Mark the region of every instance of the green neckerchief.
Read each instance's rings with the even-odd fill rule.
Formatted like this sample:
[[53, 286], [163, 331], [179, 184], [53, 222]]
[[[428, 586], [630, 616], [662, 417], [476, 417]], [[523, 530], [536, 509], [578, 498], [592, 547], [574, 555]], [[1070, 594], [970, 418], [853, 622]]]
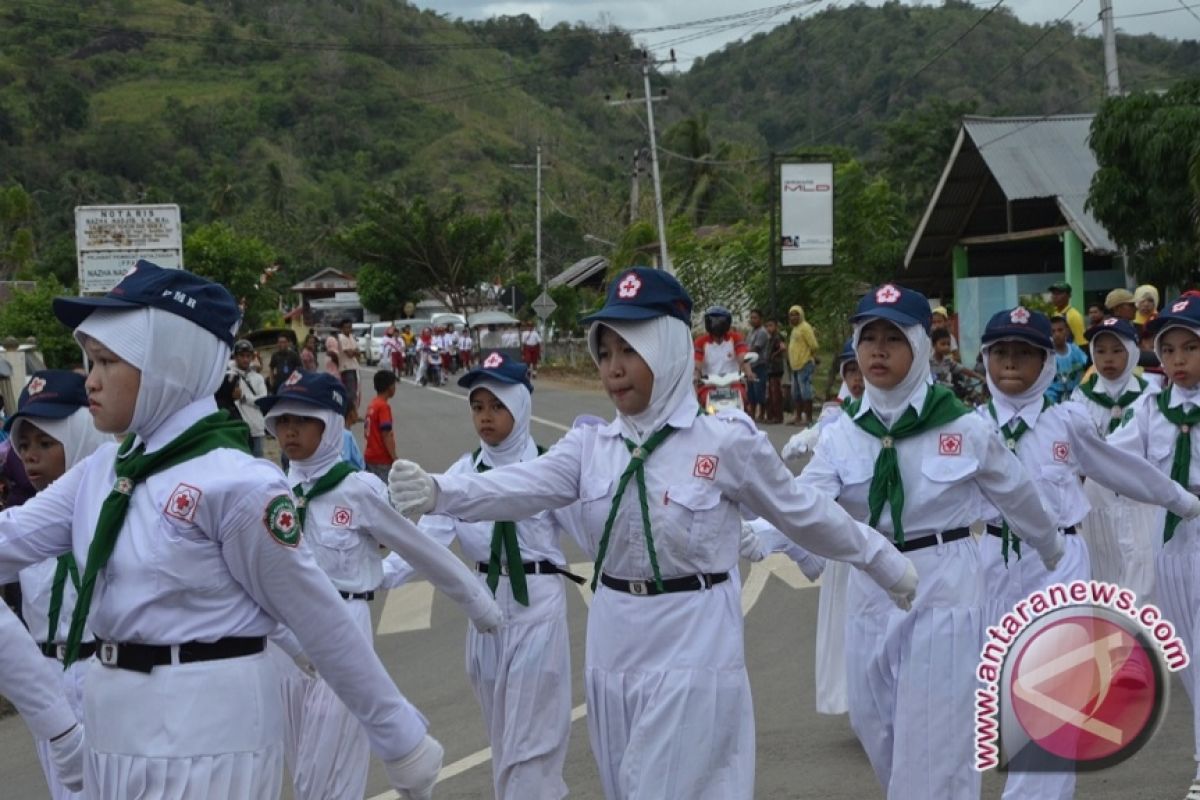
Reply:
[[[1186, 489], [1188, 485], [1191, 461], [1191, 429], [1200, 423], [1200, 407], [1195, 407], [1190, 411], [1185, 412], [1181, 406], [1170, 409], [1169, 405], [1172, 388], [1169, 387], [1158, 395], [1156, 402], [1162, 415], [1178, 429], [1170, 475], [1171, 479]], [[1165, 543], [1171, 539], [1181, 519], [1177, 514], [1167, 511], [1163, 534]]]
[[[490, 546], [487, 577], [486, 581], [494, 596], [497, 590], [503, 561], [507, 565], [513, 597], [520, 605], [529, 606], [527, 583], [517, 533], [516, 523], [512, 521], [496, 521], [493, 525], [493, 531]], [[492, 468], [479, 459], [482, 448], [476, 450], [472, 456], [472, 461], [477, 461], [476, 470], [480, 473], [488, 471]], [[538, 457], [546, 451], [541, 446], [537, 446]]]
[[599, 545], [591, 587], [595, 591], [605, 556], [612, 528], [624, 493], [631, 478], [636, 477], [644, 533], [656, 588], [659, 592], [663, 591], [662, 579], [653, 542], [646, 492], [644, 462], [657, 448], [665, 440], [678, 429], [667, 425], [658, 430], [639, 446], [629, 439], [622, 440], [631, 453], [631, 459], [619, 479]]
[[1079, 388], [1088, 399], [1103, 408], [1114, 410], [1108, 425], [1107, 432], [1112, 434], [1120, 426], [1123, 420], [1121, 412], [1141, 395], [1148, 383], [1143, 379], [1135, 376], [1139, 386], [1137, 391], [1132, 390], [1124, 392], [1115, 400], [1105, 392], [1095, 390], [1099, 375], [1093, 374], [1088, 380], [1080, 384]]
[[[1019, 416], [1015, 416], [1000, 428], [1006, 447], [1016, 456], [1019, 441], [1030, 428], [1024, 419]], [[1012, 534], [1007, 520], [1002, 518], [1001, 530], [1002, 546], [1002, 556], [1007, 567], [1010, 544], [1019, 561], [1021, 557], [1020, 548], [1020, 539]], [[993, 401], [989, 399], [987, 406], [993, 421], [999, 425]], [[1048, 398], [1043, 397], [1041, 413], [1046, 411], [1052, 404]], [[1016, 425], [1012, 427], [1015, 419]]]
[[58, 557], [56, 571], [53, 579], [48, 617], [49, 620], [47, 642], [52, 644], [56, 641], [62, 605], [64, 597], [66, 580], [69, 576], [77, 594], [81, 588], [80, 578], [73, 554], [69, 553]]
[[201, 419], [157, 451], [146, 454], [143, 443], [133, 450], [134, 435], [129, 435], [120, 446], [115, 463], [116, 483], [102, 504], [94, 537], [90, 545], [69, 633], [64, 665], [68, 666], [76, 660], [90, 608], [97, 576], [109, 561], [124, 523], [133, 492], [139, 484], [154, 474], [218, 449], [233, 449], [249, 453], [249, 431], [246, 423], [230, 420], [227, 412], [219, 411]]
[[300, 531], [303, 531], [306, 519], [307, 505], [318, 497], [334, 489], [349, 475], [358, 470], [348, 462], [340, 461], [320, 477], [306, 493], [300, 484], [295, 485], [292, 490], [297, 500], [296, 508]]
[[971, 412], [947, 387], [932, 385], [927, 387], [927, 395], [919, 415], [910, 405], [889, 430], [873, 412], [857, 416], [862, 404], [861, 398], [850, 405], [846, 411], [861, 429], [881, 440], [882, 448], [876, 459], [868, 496], [870, 515], [868, 525], [876, 527], [886, 504], [890, 506], [894, 540], [898, 546], [903, 546], [905, 539], [901, 520], [904, 506], [904, 490], [894, 443], [898, 440], [910, 437], [946, 424]]

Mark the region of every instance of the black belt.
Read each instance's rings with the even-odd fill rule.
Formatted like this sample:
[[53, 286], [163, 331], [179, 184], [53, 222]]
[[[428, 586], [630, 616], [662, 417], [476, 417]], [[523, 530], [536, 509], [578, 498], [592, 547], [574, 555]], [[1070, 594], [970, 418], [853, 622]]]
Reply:
[[99, 662], [108, 667], [140, 672], [149, 674], [156, 666], [172, 665], [173, 650], [178, 649], [178, 664], [237, 658], [260, 653], [265, 649], [265, 639], [261, 637], [226, 637], [214, 642], [187, 642], [176, 646], [127, 643], [99, 642], [97, 650]]
[[[548, 560], [543, 560], [534, 562], [523, 562], [522, 567], [525, 574], [556, 574], [561, 575], [580, 585], [586, 584], [586, 579]], [[476, 564], [479, 573], [489, 573], [489, 563], [481, 561]], [[509, 575], [509, 570], [507, 564], [500, 564], [500, 575]]]
[[[1002, 530], [1001, 526], [991, 525], [990, 524], [986, 526], [986, 532], [993, 536], [1002, 537]], [[1077, 532], [1076, 527], [1074, 525], [1061, 529], [1064, 535], [1075, 535]]]
[[602, 572], [600, 581], [605, 587], [637, 596], [652, 596], [661, 594], [694, 591], [708, 589], [729, 579], [729, 571], [720, 573], [705, 573], [662, 580], [662, 590], [658, 589], [653, 579], [647, 580], [629, 580], [614, 578]]
[[[55, 658], [61, 662], [65, 661], [66, 651], [66, 644], [62, 644], [49, 642], [38, 643], [39, 648], [44, 656], [51, 658]], [[78, 660], [82, 660], [90, 657], [96, 652], [97, 648], [95, 641], [81, 643], [78, 652]]]
[[914, 540], [907, 540], [897, 548], [902, 552], [909, 552], [964, 539], [970, 535], [969, 527], [962, 527], [945, 531], [940, 534], [931, 535], [918, 538]]
[[375, 597], [375, 591], [357, 592], [347, 592], [338, 590], [340, 595], [343, 599], [352, 600], [358, 600], [373, 601]]

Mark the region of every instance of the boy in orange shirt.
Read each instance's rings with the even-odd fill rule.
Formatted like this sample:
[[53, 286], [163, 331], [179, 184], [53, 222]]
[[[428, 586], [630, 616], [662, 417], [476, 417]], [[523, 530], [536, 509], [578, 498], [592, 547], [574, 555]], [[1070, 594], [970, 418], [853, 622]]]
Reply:
[[396, 393], [397, 378], [391, 371], [381, 370], [375, 373], [373, 380], [376, 395], [368, 407], [365, 434], [365, 446], [364, 459], [368, 470], [385, 481], [391, 465], [396, 458], [392, 413], [389, 402]]

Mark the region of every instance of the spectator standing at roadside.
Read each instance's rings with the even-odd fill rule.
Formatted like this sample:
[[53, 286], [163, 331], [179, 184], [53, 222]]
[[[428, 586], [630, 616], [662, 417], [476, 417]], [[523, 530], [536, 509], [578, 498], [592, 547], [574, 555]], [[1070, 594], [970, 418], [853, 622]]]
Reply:
[[1088, 362], [1087, 357], [1079, 347], [1069, 340], [1070, 333], [1067, 321], [1061, 316], [1051, 317], [1051, 334], [1056, 362], [1056, 376], [1044, 396], [1052, 403], [1059, 403], [1068, 398], [1081, 381]]
[[353, 335], [352, 321], [348, 318], [342, 320], [340, 324], [340, 332], [337, 338], [339, 356], [338, 360], [341, 380], [347, 391], [350, 407], [356, 411], [359, 405], [360, 397], [358, 380], [359, 354], [358, 345]]
[[458, 336], [458, 355], [461, 367], [465, 370], [471, 370], [473, 361], [473, 352], [474, 344], [470, 328], [464, 325]]
[[[317, 353], [319, 349], [319, 342], [316, 336], [311, 333], [307, 335], [303, 348], [300, 353], [301, 370], [312, 372], [317, 371]], [[274, 361], [274, 355], [271, 360]]]
[[324, 347], [326, 358], [324, 366], [324, 371], [341, 381], [341, 376], [339, 362], [339, 346], [337, 334], [332, 334], [325, 339]]
[[763, 325], [761, 309], [752, 309], [749, 315], [750, 329], [745, 340], [749, 351], [757, 355], [758, 359], [752, 366], [755, 379], [748, 388], [749, 402], [747, 413], [759, 422], [766, 422], [767, 385], [768, 381], [768, 354], [769, 336]]
[[1104, 306], [1098, 303], [1094, 303], [1087, 306], [1087, 322], [1090, 327], [1103, 323], [1102, 322], [1106, 316]]
[[368, 408], [364, 435], [365, 441], [364, 460], [368, 471], [385, 481], [391, 465], [396, 458], [396, 453], [392, 414], [389, 402], [396, 392], [397, 380], [393, 373], [381, 370], [376, 372], [373, 378], [373, 384], [376, 394]]
[[1108, 293], [1105, 300], [1105, 305], [1110, 315], [1117, 318], [1126, 320], [1133, 323], [1137, 315], [1137, 310], [1133, 293], [1123, 288], [1117, 288]]
[[949, 321], [949, 311], [943, 306], [937, 306], [931, 310], [931, 332], [939, 330], [946, 330], [949, 334], [949, 358], [955, 362], [960, 362], [959, 344], [951, 329]]
[[779, 330], [778, 321], [774, 319], [768, 319], [765, 326], [768, 334], [768, 376], [766, 402], [766, 422], [770, 424], [783, 424], [783, 404], [782, 383], [787, 347], [783, 337]]
[[1136, 315], [1133, 322], [1144, 329], [1144, 325], [1158, 317], [1159, 294], [1157, 288], [1152, 285], [1146, 284], [1137, 287], [1134, 293], [1134, 300], [1136, 308]]
[[1070, 305], [1072, 290], [1071, 285], [1064, 281], [1059, 281], [1048, 287], [1052, 304], [1055, 310], [1052, 316], [1060, 316], [1064, 318], [1067, 324], [1074, 344], [1081, 347], [1086, 345], [1085, 328], [1082, 316], [1079, 311]]
[[291, 339], [284, 335], [280, 335], [277, 340], [277, 347], [270, 360], [269, 365], [270, 378], [269, 382], [271, 390], [276, 390], [293, 372], [302, 368], [302, 360], [300, 354], [293, 349]]
[[522, 350], [522, 359], [528, 366], [532, 377], [537, 377], [537, 368], [540, 360], [542, 339], [533, 322], [527, 322], [524, 329], [520, 335], [520, 339]]
[[263, 414], [256, 404], [257, 400], [269, 395], [265, 381], [253, 364], [255, 353], [253, 345], [250, 341], [243, 339], [235, 343], [233, 351], [234, 357], [229, 371], [239, 382], [239, 394], [236, 400], [240, 416], [250, 429], [251, 454], [257, 458], [262, 458], [265, 429]]
[[815, 421], [813, 415], [813, 398], [812, 375], [819, 360], [816, 355], [819, 345], [811, 325], [806, 322], [803, 308], [797, 304], [789, 308], [788, 317], [791, 328], [788, 343], [788, 355], [792, 376], [792, 393], [795, 406], [793, 419], [790, 424], [800, 426], [802, 412], [808, 423]]

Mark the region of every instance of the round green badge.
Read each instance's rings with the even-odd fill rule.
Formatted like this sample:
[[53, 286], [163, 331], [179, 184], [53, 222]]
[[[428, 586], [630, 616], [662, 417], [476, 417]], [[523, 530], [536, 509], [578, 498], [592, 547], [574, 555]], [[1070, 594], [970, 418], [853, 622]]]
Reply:
[[300, 540], [300, 526], [295, 506], [291, 497], [285, 494], [277, 496], [268, 503], [264, 515], [264, 523], [271, 536], [280, 543], [289, 547], [296, 547]]

